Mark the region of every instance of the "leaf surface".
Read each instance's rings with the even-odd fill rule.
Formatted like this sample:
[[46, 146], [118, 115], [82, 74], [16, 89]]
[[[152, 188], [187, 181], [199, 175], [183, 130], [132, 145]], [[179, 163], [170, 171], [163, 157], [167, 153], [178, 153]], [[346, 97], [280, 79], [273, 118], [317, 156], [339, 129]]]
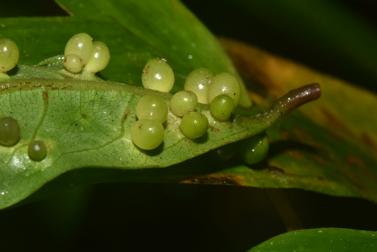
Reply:
[[[135, 113], [135, 107], [141, 96], [148, 94], [160, 96], [169, 104], [170, 94], [157, 92], [119, 83], [72, 80], [55, 80], [32, 79], [28, 80], [13, 80], [0, 83], [0, 116], [9, 116], [17, 120], [21, 133], [21, 140], [13, 147], [0, 146], [0, 153], [1, 168], [0, 173], [0, 207], [4, 207], [14, 203], [28, 195], [47, 182], [61, 174], [74, 169], [86, 167], [93, 167], [131, 169], [159, 168], [170, 166], [195, 157], [224, 145], [258, 134], [267, 128], [278, 118], [292, 108], [290, 101], [295, 96], [295, 92], [279, 100], [269, 111], [258, 113], [250, 109], [248, 116], [238, 115], [230, 122], [220, 122], [213, 119], [208, 111], [208, 107], [203, 105], [199, 108], [207, 117], [209, 121], [209, 128], [205, 137], [197, 141], [193, 141], [187, 138], [180, 132], [179, 125], [181, 119], [169, 113], [165, 128], [164, 142], [160, 148], [147, 152], [142, 151], [133, 145], [130, 134], [130, 129], [137, 119]], [[41, 140], [46, 144], [48, 152], [47, 157], [38, 163], [30, 159], [28, 153], [28, 144], [34, 140]]]
[[272, 251], [277, 252], [289, 251], [304, 252], [324, 252], [331, 251], [335, 252], [360, 251], [371, 252], [377, 250], [377, 233], [372, 231], [365, 231], [348, 229], [334, 228], [324, 228], [322, 229], [308, 229], [306, 230], [289, 232], [275, 237], [266, 241], [259, 245], [249, 250], [249, 252], [268, 252]]

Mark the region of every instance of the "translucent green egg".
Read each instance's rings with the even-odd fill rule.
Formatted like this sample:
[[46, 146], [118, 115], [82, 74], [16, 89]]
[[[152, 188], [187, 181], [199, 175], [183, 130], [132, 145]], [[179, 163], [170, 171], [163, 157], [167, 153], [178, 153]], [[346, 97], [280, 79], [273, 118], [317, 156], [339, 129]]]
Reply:
[[232, 159], [233, 157], [237, 155], [238, 149], [238, 143], [231, 143], [233, 144], [228, 144], [217, 149], [215, 151], [216, 156], [215, 157], [217, 160], [220, 159], [220, 161], [228, 161]]
[[148, 61], [143, 70], [142, 75], [142, 83], [145, 88], [154, 90], [162, 92], [169, 92], [173, 87], [175, 81], [174, 72], [165, 59], [157, 58]]
[[28, 155], [31, 160], [36, 161], [42, 161], [47, 155], [47, 148], [44, 142], [40, 140], [34, 140], [28, 144]]
[[258, 135], [251, 138], [245, 140], [240, 143], [241, 151], [241, 156], [245, 163], [249, 165], [252, 165], [257, 163], [261, 161], [267, 156], [269, 148], [269, 142], [267, 136], [264, 134], [260, 135]]
[[212, 116], [217, 120], [222, 121], [226, 121], [230, 118], [233, 111], [235, 107], [234, 100], [230, 97], [227, 95], [222, 94], [215, 97], [210, 104], [210, 111]]
[[19, 142], [20, 138], [20, 128], [18, 122], [14, 118], [10, 117], [3, 117], [1, 118], [0, 119], [0, 145], [5, 146], [13, 146]]
[[234, 101], [236, 105], [238, 105], [240, 97], [240, 91], [241, 93], [240, 85], [237, 79], [231, 74], [225, 72], [214, 76], [211, 85], [209, 86], [208, 95], [208, 100], [209, 104], [216, 96], [223, 94], [225, 94], [231, 97]]
[[170, 106], [171, 112], [177, 116], [181, 117], [185, 114], [194, 110], [197, 104], [197, 98], [196, 96], [193, 92], [189, 91], [180, 91], [175, 94], [172, 97], [170, 101]]
[[9, 39], [5, 38], [0, 38], [0, 72], [6, 72], [12, 69], [17, 65], [19, 58], [19, 51], [17, 46], [15, 42]]
[[193, 70], [186, 78], [184, 88], [185, 90], [190, 91], [196, 94], [199, 103], [207, 104], [208, 102], [208, 94], [209, 86], [211, 82], [213, 76], [211, 72], [208, 69], [204, 68], [200, 68]]
[[185, 114], [182, 119], [179, 127], [181, 131], [187, 138], [194, 139], [200, 138], [206, 134], [208, 127], [208, 120], [206, 116], [199, 112], [190, 112], [186, 114]]
[[63, 63], [66, 70], [72, 73], [78, 73], [82, 71], [84, 65], [80, 57], [76, 55], [72, 54], [69, 54], [64, 56], [64, 61]]
[[91, 56], [93, 47], [92, 37], [86, 33], [79, 33], [74, 35], [70, 38], [66, 44], [65, 48], [64, 55], [76, 55], [81, 58], [84, 65], [86, 65], [88, 61]]
[[155, 120], [139, 120], [134, 123], [131, 128], [131, 138], [133, 143], [139, 148], [143, 150], [151, 150], [155, 149], [160, 146], [163, 141], [164, 135], [164, 129], [161, 123]]
[[161, 123], [165, 122], [167, 118], [168, 111], [168, 107], [165, 101], [161, 97], [154, 95], [143, 95], [145, 96], [141, 97], [136, 106], [136, 114], [138, 119], [140, 120], [142, 119], [155, 120]]
[[93, 49], [90, 57], [84, 69], [88, 72], [95, 73], [101, 71], [106, 68], [110, 60], [110, 53], [109, 49], [106, 44], [100, 41], [94, 41], [93, 44]]

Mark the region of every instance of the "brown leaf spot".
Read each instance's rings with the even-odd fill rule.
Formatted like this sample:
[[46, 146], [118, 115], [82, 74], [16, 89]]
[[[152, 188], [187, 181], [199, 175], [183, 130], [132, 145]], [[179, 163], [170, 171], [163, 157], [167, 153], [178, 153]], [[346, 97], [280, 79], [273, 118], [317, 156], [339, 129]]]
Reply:
[[209, 175], [201, 176], [189, 178], [181, 181], [181, 183], [188, 184], [201, 184], [220, 185], [243, 185], [243, 179], [241, 176], [233, 175], [215, 174], [211, 174]]
[[325, 165], [329, 162], [325, 160], [323, 155], [313, 155], [312, 158], [319, 164], [324, 166]]
[[375, 141], [368, 133], [364, 132], [363, 132], [361, 136], [362, 141], [369, 147], [373, 148], [376, 153], [377, 151], [377, 143]]
[[303, 157], [302, 153], [301, 153], [298, 151], [293, 150], [289, 150], [288, 153], [289, 155], [295, 159], [301, 159]]
[[123, 112], [122, 122], [126, 121], [127, 118], [130, 112], [129, 109], [126, 109], [124, 113]]
[[43, 91], [42, 96], [43, 99], [46, 104], [48, 101], [48, 97], [49, 95], [47, 91]]
[[315, 138], [310, 134], [310, 132], [304, 130], [298, 127], [296, 127], [292, 129], [293, 135], [294, 133], [293, 137], [299, 141], [305, 143], [311, 143], [313, 144], [317, 142]]
[[280, 135], [280, 138], [284, 140], [288, 140], [290, 138], [290, 134], [289, 131], [282, 131]]
[[210, 125], [209, 127], [209, 131], [210, 130], [216, 133], [220, 132], [221, 130], [218, 128]]
[[285, 172], [282, 168], [275, 166], [269, 165], [265, 167], [267, 168], [266, 169], [270, 172], [278, 174], [285, 174]]
[[354, 135], [348, 127], [333, 113], [327, 109], [323, 107], [320, 110], [328, 124], [332, 128], [333, 132], [337, 132], [341, 131], [347, 135], [351, 136]]
[[361, 167], [365, 167], [365, 164], [363, 160], [356, 156], [352, 155], [348, 155], [346, 159], [346, 161], [349, 165], [354, 166]]

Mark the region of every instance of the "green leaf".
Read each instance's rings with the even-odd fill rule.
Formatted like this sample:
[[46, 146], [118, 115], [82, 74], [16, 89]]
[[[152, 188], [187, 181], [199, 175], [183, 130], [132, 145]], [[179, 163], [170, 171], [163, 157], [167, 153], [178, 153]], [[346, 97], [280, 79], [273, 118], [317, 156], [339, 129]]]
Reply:
[[[0, 116], [9, 116], [17, 120], [21, 133], [21, 140], [13, 147], [0, 147], [0, 160], [2, 164], [0, 170], [0, 208], [6, 207], [24, 198], [50, 180], [67, 171], [84, 167], [93, 167], [131, 169], [156, 168], [170, 166], [192, 158], [216, 148], [257, 134], [269, 127], [279, 117], [298, 105], [295, 97], [312, 89], [318, 94], [318, 86], [312, 86], [294, 91], [280, 99], [269, 111], [258, 113], [254, 110], [247, 116], [240, 115], [235, 117], [232, 122], [218, 122], [211, 117], [207, 106], [202, 105], [199, 109], [208, 117], [210, 127], [205, 138], [198, 141], [193, 141], [183, 136], [179, 128], [179, 123], [181, 119], [170, 113], [166, 124], [164, 142], [161, 148], [148, 152], [141, 151], [133, 145], [130, 135], [130, 128], [137, 119], [134, 111], [138, 101], [144, 94], [153, 94], [162, 97], [169, 104], [170, 94], [156, 92], [124, 84], [107, 82], [95, 82], [75, 80], [56, 80], [29, 79], [25, 80], [13, 80], [1, 83], [0, 102]], [[28, 144], [34, 140], [42, 140], [47, 147], [47, 157], [40, 162], [32, 161], [28, 154]]]
[[[107, 43], [112, 53], [112, 58], [109, 67], [100, 74], [105, 79], [140, 86], [142, 69], [147, 60], [153, 57], [166, 57], [176, 74], [176, 84], [174, 90], [181, 90], [186, 74], [198, 67], [206, 67], [216, 73], [225, 71], [237, 74], [230, 61], [217, 41], [197, 19], [177, 1], [161, 1], [157, 4], [149, 1], [86, 1], [72, 7], [72, 11], [84, 7], [77, 17], [35, 18], [6, 18], [0, 20], [0, 34], [16, 41], [20, 49], [20, 66], [9, 74], [14, 78], [26, 79], [25, 83], [35, 83], [31, 78], [53, 79], [50, 85], [57, 85], [57, 90], [77, 82], [71, 80], [58, 82], [62, 77], [57, 71], [59, 64], [54, 65], [54, 60], [47, 60], [53, 64], [46, 67], [34, 67], [29, 65], [35, 65], [49, 57], [62, 54], [66, 42], [74, 33], [87, 32], [97, 40], [101, 40]], [[2, 96], [5, 105], [8, 96], [9, 101], [2, 109], [2, 115], [9, 114], [15, 117], [20, 121], [23, 132], [23, 142], [18, 153], [10, 154], [8, 149], [2, 159], [5, 164], [1, 169], [0, 178], [0, 196], [1, 208], [15, 203], [24, 198], [48, 181], [70, 169], [88, 166], [120, 167], [135, 168], [155, 166], [163, 167], [186, 159], [207, 151], [215, 146], [197, 150], [188, 155], [183, 153], [171, 159], [164, 159], [160, 155], [152, 156], [155, 160], [146, 162], [139, 161], [119, 165], [114, 160], [123, 163], [126, 154], [131, 154], [121, 149], [111, 149], [112, 157], [109, 163], [105, 155], [96, 156], [91, 164], [85, 164], [81, 155], [75, 154], [84, 163], [74, 162], [75, 157], [62, 168], [52, 160], [59, 159], [59, 153], [74, 152], [78, 149], [83, 151], [105, 145], [121, 135], [121, 112], [126, 113], [115, 102], [122, 98], [121, 95], [113, 97], [104, 91], [94, 101], [106, 107], [93, 107], [94, 111], [87, 111], [98, 115], [109, 106], [118, 110], [119, 114], [111, 114], [118, 123], [116, 125], [106, 122], [96, 131], [93, 125], [85, 125], [88, 129], [87, 136], [95, 136], [87, 141], [82, 141], [84, 136], [66, 135], [67, 139], [60, 136], [65, 131], [69, 132], [85, 121], [77, 112], [79, 108], [78, 100], [80, 96], [78, 91], [67, 92], [67, 97], [63, 95], [65, 103], [57, 98], [48, 97], [57, 102], [54, 109], [50, 103], [47, 107], [56, 113], [49, 120], [45, 109], [47, 105], [44, 91], [37, 88], [30, 90], [22, 84], [22, 91]], [[47, 158], [45, 163], [52, 162], [53, 169], [46, 169], [50, 165], [27, 164], [26, 148], [27, 142], [36, 137], [44, 121], [50, 121], [46, 127], [54, 127], [45, 140], [48, 146], [54, 145], [58, 138], [67, 142], [58, 148], [56, 153]], [[108, 104], [101, 104], [102, 94], [108, 99], [115, 98]], [[244, 105], [251, 105], [244, 91]], [[220, 144], [226, 144], [230, 140], [222, 139]], [[263, 127], [256, 126], [253, 130], [260, 131]], [[127, 161], [136, 157], [127, 155]], [[63, 109], [72, 108], [71, 114]], [[250, 135], [246, 131], [239, 135]], [[173, 142], [177, 139], [167, 137]], [[90, 99], [89, 93], [84, 99]], [[98, 85], [108, 85], [102, 82]], [[98, 164], [96, 159], [102, 159]], [[174, 16], [174, 22], [170, 22]]]
[[279, 252], [293, 251], [300, 252], [323, 252], [328, 251], [339, 252], [356, 251], [371, 252], [377, 250], [377, 232], [347, 229], [335, 228], [323, 228], [321, 229], [310, 229], [306, 230], [289, 232], [275, 237], [266, 241], [259, 245], [249, 250], [249, 252], [272, 252], [270, 251]]
[[[321, 84], [322, 96], [317, 102], [307, 105], [268, 131], [272, 144], [271, 154], [264, 164], [255, 170], [242, 165], [236, 166], [208, 176], [203, 176], [203, 182], [212, 178], [232, 177], [239, 178], [243, 185], [266, 187], [301, 188], [334, 195], [360, 197], [377, 202], [377, 117], [371, 115], [377, 106], [377, 96], [335, 78], [324, 75], [299, 65], [238, 42], [227, 40], [222, 40], [224, 45], [243, 75], [254, 83], [259, 83], [263, 89], [261, 93], [270, 97], [277, 96], [307, 81], [315, 81]], [[257, 101], [258, 96], [253, 94]]]

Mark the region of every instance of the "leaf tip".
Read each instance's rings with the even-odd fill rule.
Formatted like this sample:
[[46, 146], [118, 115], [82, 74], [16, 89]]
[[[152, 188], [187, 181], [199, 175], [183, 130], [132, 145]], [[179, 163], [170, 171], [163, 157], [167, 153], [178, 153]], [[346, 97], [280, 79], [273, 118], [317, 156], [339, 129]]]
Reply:
[[311, 83], [313, 84], [308, 84], [293, 90], [289, 91], [288, 93], [277, 100], [274, 105], [274, 108], [283, 113], [289, 112], [290, 111], [302, 105], [314, 100], [318, 99], [321, 95], [321, 89], [319, 84], [317, 83]]

